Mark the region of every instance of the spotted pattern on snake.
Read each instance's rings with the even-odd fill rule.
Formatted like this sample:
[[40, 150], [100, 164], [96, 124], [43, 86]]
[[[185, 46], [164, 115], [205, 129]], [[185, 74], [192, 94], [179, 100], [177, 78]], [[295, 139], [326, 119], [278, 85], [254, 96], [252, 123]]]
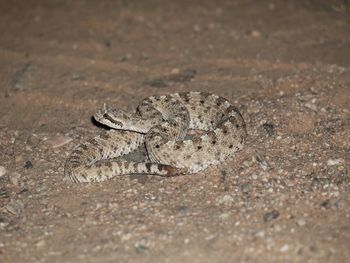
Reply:
[[[225, 99], [214, 94], [202, 92], [186, 92], [160, 96], [151, 96], [143, 100], [139, 105], [135, 113], [130, 113], [117, 109], [109, 108], [105, 105], [94, 114], [95, 121], [112, 128], [104, 134], [89, 140], [75, 148], [68, 158], [65, 164], [65, 179], [77, 183], [103, 181], [119, 175], [136, 174], [151, 174], [165, 176], [172, 176], [182, 174], [191, 174], [205, 169], [209, 166], [221, 163], [243, 147], [247, 136], [246, 125], [238, 109]], [[125, 155], [135, 150], [145, 143], [150, 162], [134, 162], [121, 159], [117, 161], [115, 158]], [[199, 134], [192, 136], [189, 140], [186, 135], [192, 130], [200, 130]]]

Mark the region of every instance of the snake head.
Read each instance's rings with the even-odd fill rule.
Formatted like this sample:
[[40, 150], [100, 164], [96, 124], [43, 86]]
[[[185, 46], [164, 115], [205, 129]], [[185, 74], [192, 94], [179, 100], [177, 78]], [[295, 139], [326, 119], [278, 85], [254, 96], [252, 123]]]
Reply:
[[129, 119], [130, 117], [128, 114], [121, 110], [109, 108], [107, 107], [106, 103], [104, 103], [102, 108], [97, 111], [93, 116], [96, 121], [107, 126], [111, 128], [118, 129], [125, 129], [124, 125], [125, 121]]

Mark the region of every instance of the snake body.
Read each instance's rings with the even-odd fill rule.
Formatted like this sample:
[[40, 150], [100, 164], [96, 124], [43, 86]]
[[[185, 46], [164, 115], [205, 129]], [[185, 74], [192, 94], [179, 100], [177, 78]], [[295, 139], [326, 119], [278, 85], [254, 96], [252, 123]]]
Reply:
[[[224, 98], [211, 93], [199, 92], [187, 92], [183, 93], [177, 93], [161, 96], [151, 96], [143, 100], [135, 113], [130, 113], [120, 110], [103, 107], [94, 114], [94, 120], [112, 128], [104, 134], [100, 135], [81, 144], [72, 151], [65, 164], [65, 176], [68, 180], [78, 183], [103, 181], [118, 175], [133, 174], [152, 174], [166, 176], [172, 176], [180, 174], [191, 174], [205, 169], [209, 166], [219, 164], [243, 147], [247, 135], [245, 122], [237, 108]], [[145, 142], [149, 160], [149, 162], [134, 162], [121, 159], [115, 159], [135, 150]], [[200, 134], [195, 135], [189, 139], [184, 138], [190, 130], [201, 130]]]

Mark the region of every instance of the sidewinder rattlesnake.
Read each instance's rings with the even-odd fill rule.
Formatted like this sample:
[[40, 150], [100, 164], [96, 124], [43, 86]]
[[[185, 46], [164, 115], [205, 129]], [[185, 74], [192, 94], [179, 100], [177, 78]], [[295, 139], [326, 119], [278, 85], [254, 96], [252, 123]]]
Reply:
[[[120, 110], [104, 107], [94, 114], [94, 119], [98, 122], [108, 126], [112, 129], [101, 135], [87, 141], [78, 146], [70, 155], [65, 164], [65, 177], [69, 180], [77, 183], [84, 182], [96, 182], [103, 181], [118, 175], [133, 174], [152, 174], [166, 176], [194, 173], [205, 169], [210, 165], [218, 164], [234, 154], [243, 147], [247, 135], [245, 123], [240, 113], [232, 104], [222, 97], [210, 93], [200, 92], [188, 92], [184, 93], [176, 93], [164, 96], [151, 96], [143, 100], [135, 113], [128, 113]], [[150, 162], [134, 162], [114, 159], [129, 153], [136, 149], [145, 142]], [[186, 140], [185, 136], [189, 130], [202, 130], [203, 132]]]

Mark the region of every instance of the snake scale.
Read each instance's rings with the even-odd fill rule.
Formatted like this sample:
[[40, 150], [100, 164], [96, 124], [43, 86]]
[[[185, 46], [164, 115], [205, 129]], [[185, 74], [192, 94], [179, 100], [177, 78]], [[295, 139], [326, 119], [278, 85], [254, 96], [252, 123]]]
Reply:
[[[109, 108], [105, 105], [92, 116], [96, 121], [112, 129], [77, 146], [69, 156], [65, 164], [65, 178], [76, 183], [103, 181], [118, 175], [135, 174], [152, 174], [164, 176], [172, 176], [180, 174], [191, 174], [205, 169], [209, 166], [219, 164], [242, 148], [245, 142], [247, 135], [245, 122], [237, 108], [224, 98], [211, 93], [201, 92], [185, 92], [159, 96], [151, 96], [143, 100], [139, 105], [135, 113], [129, 113], [121, 110]], [[149, 161], [143, 162], [133, 162], [118, 158], [135, 150], [144, 142], [148, 153]], [[188, 139], [187, 135], [191, 130], [202, 131]]]

